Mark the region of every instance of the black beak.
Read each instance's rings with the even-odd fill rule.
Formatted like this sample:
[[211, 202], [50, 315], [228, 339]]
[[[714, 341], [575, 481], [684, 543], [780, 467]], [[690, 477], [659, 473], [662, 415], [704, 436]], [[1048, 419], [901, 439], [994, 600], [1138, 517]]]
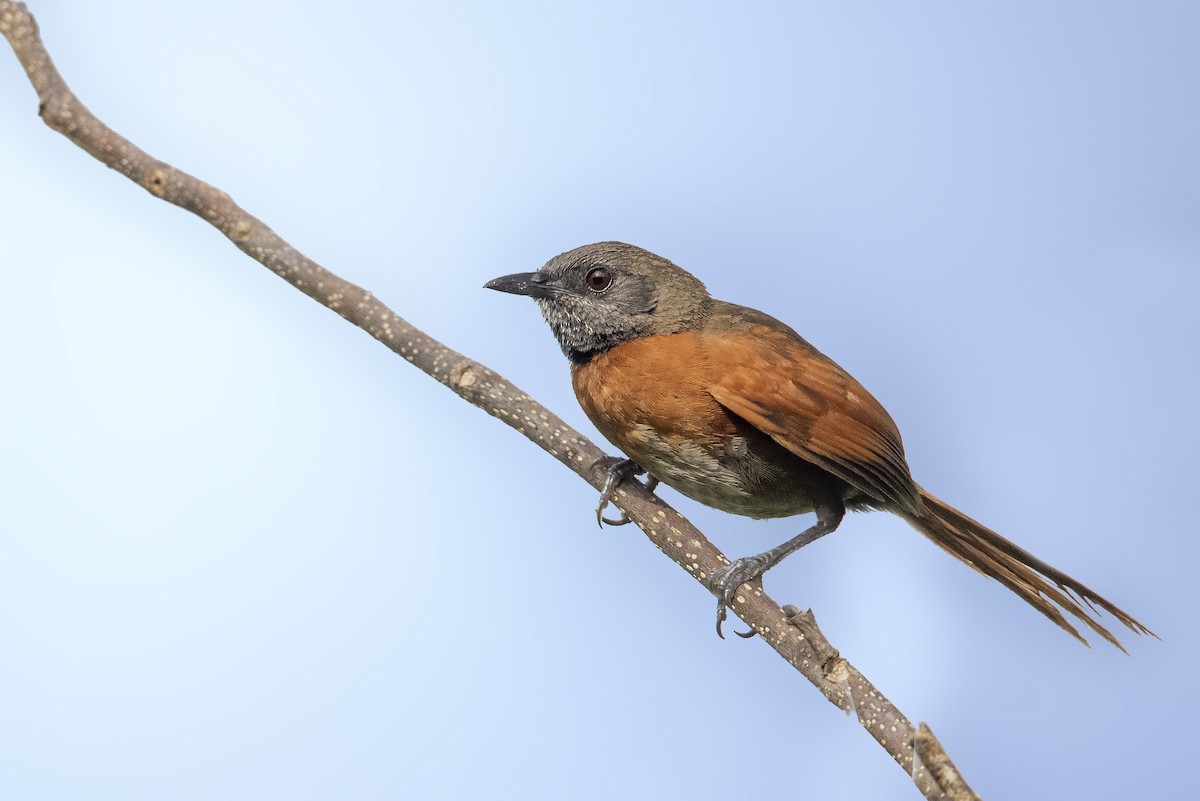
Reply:
[[546, 298], [552, 294], [553, 288], [547, 284], [545, 276], [537, 272], [530, 273], [519, 273], [496, 278], [486, 283], [483, 287], [512, 294], [529, 296], [535, 298]]

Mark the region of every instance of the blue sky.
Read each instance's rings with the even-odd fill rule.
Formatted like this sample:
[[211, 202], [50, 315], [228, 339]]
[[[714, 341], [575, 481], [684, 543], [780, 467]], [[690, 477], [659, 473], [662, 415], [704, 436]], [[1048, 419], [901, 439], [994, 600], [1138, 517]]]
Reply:
[[[57, 65], [89, 108], [152, 154], [218, 185], [324, 266], [371, 290], [419, 327], [504, 374], [583, 431], [595, 435], [571, 394], [566, 365], [532, 303], [483, 291], [481, 284], [592, 240], [624, 239], [663, 254], [701, 277], [717, 297], [761, 308], [786, 321], [860, 379], [898, 420], [917, 481], [1125, 607], [1164, 638], [1128, 642], [1132, 655], [1077, 645], [1010, 594], [949, 559], [894, 517], [862, 514], [769, 574], [771, 595], [814, 610], [829, 638], [914, 720], [927, 720], [984, 797], [1125, 799], [1194, 785], [1188, 754], [1196, 641], [1197, 300], [1200, 296], [1200, 11], [1190, 3], [825, 4], [563, 3], [57, 2], [32, 2]], [[245, 257], [199, 220], [155, 200], [45, 128], [16, 59], [0, 55], [0, 255], [8, 303], [0, 318], [0, 643], [0, 796], [27, 799], [483, 798], [916, 798], [903, 775], [868, 738], [760, 643], [716, 639], [711, 597], [632, 529], [595, 530], [593, 491], [511, 430], [472, 408]], [[805, 520], [753, 522], [662, 492], [732, 556], [755, 553], [792, 536]]]

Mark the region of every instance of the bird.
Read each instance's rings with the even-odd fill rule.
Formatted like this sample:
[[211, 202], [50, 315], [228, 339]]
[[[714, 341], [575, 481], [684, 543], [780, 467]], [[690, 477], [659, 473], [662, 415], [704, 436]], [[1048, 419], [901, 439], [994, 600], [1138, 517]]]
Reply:
[[553, 257], [537, 271], [503, 276], [485, 283], [485, 288], [533, 298], [569, 362], [573, 388], [582, 409], [598, 430], [629, 458], [610, 461], [596, 517], [607, 522], [602, 513], [620, 482], [645, 472], [651, 491], [660, 482], [704, 505], [757, 519], [780, 518], [815, 512], [816, 522], [795, 537], [761, 554], [736, 559], [710, 573], [710, 586], [717, 598], [717, 633], [740, 586], [757, 580], [793, 552], [838, 528], [847, 511], [884, 511], [895, 514], [949, 554], [1003, 585], [1081, 642], [1088, 644], [1068, 615], [1123, 651], [1125, 646], [1096, 618], [1102, 609], [1136, 634], [1155, 634], [1101, 595], [926, 491], [912, 479], [899, 430], [889, 413], [856, 379], [785, 324], [761, 311], [712, 298], [701, 280], [665, 258], [631, 244], [609, 241], [582, 246]]

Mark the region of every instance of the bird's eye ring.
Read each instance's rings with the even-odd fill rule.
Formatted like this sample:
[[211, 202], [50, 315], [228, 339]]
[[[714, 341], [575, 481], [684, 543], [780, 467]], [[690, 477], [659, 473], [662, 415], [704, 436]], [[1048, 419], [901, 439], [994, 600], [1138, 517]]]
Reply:
[[587, 273], [585, 280], [589, 289], [595, 292], [602, 292], [608, 289], [612, 282], [612, 276], [609, 270], [602, 267], [598, 267], [593, 269]]

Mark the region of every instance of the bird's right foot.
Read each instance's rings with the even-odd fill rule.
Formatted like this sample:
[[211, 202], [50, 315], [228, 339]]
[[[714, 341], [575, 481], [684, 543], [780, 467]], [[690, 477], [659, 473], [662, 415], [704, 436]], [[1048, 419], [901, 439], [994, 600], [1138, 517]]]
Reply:
[[[723, 640], [722, 624], [727, 619], [728, 609], [735, 599], [737, 590], [741, 585], [756, 580], [770, 567], [769, 554], [761, 554], [756, 556], [744, 557], [735, 560], [728, 565], [718, 568], [711, 573], [712, 589], [717, 595], [717, 612], [716, 631]], [[753, 636], [753, 632], [746, 633], [736, 632], [743, 637]]]

